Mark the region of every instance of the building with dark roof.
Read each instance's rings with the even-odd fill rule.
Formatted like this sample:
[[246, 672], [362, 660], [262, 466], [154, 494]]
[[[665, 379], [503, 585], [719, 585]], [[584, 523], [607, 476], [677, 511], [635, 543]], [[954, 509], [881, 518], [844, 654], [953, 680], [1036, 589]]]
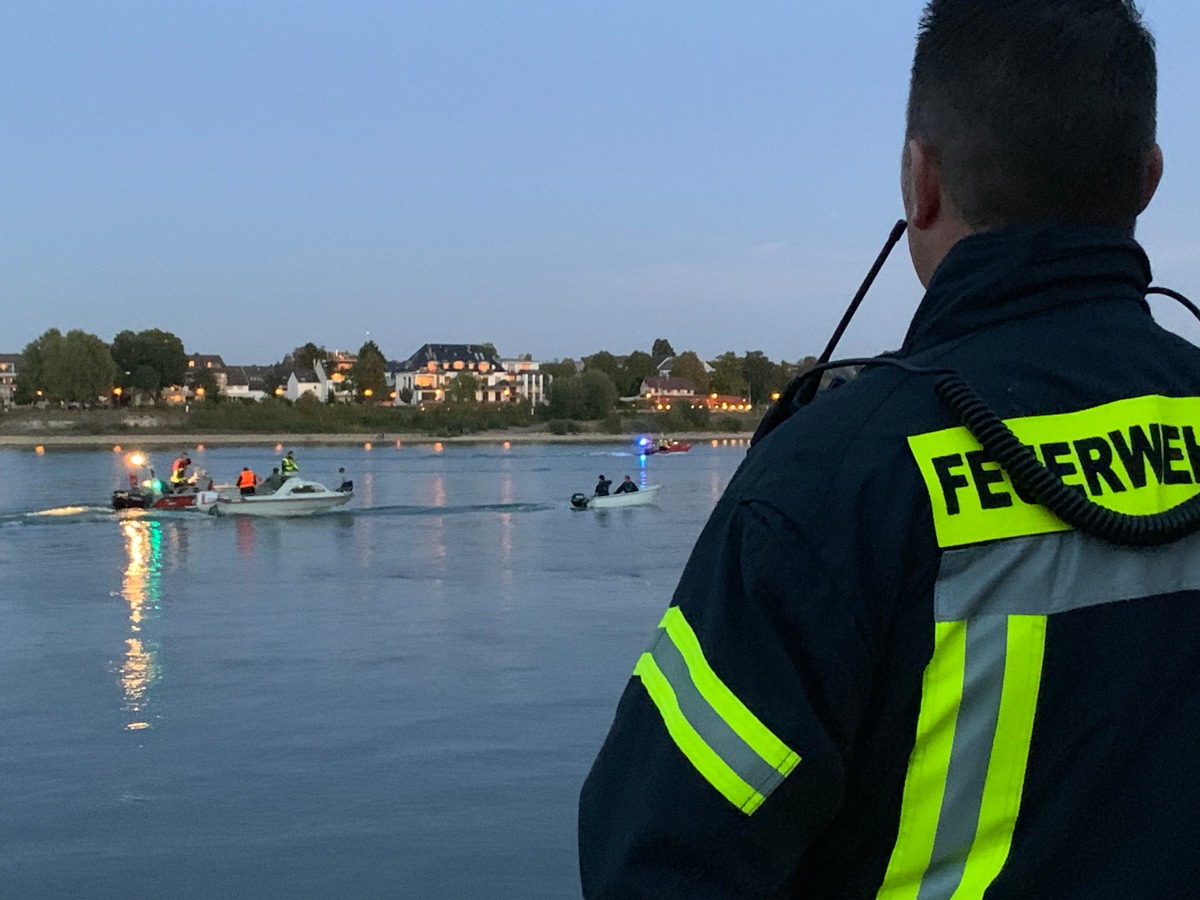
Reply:
[[464, 373], [473, 376], [476, 382], [475, 400], [482, 403], [526, 402], [537, 404], [544, 402], [550, 377], [540, 372], [539, 364], [531, 360], [501, 360], [487, 346], [474, 344], [452, 344], [426, 343], [403, 362], [388, 364], [388, 373], [397, 394], [397, 406], [444, 402], [453, 381]]
[[221, 356], [216, 354], [203, 354], [195, 353], [188, 356], [187, 369], [187, 375], [203, 370], [211, 373], [219, 392], [224, 392], [227, 379], [226, 366]]
[[274, 367], [265, 366], [248, 365], [244, 366], [226, 366], [226, 383], [221, 394], [231, 399], [249, 399], [260, 401], [274, 394], [276, 389], [280, 387]]

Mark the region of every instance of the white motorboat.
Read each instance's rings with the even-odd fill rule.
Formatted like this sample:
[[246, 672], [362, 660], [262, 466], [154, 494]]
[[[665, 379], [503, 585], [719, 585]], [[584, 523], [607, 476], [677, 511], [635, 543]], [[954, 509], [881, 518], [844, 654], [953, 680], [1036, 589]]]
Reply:
[[237, 493], [218, 494], [213, 502], [196, 504], [198, 509], [220, 515], [242, 515], [278, 517], [305, 516], [338, 508], [353, 498], [352, 489], [334, 491], [320, 483], [293, 476], [285, 480], [281, 486], [272, 493], [244, 495]]
[[572, 507], [576, 509], [608, 509], [647, 505], [653, 503], [661, 486], [657, 485], [652, 485], [633, 492], [595, 496], [578, 493], [572, 495], [571, 500]]

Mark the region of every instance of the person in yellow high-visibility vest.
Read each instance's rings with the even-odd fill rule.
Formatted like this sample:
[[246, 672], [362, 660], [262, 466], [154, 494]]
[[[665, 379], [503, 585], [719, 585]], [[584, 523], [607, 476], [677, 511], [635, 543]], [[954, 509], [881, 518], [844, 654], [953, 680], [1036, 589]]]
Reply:
[[298, 474], [299, 467], [294, 458], [293, 451], [289, 450], [282, 459], [280, 465], [280, 472], [284, 479]]

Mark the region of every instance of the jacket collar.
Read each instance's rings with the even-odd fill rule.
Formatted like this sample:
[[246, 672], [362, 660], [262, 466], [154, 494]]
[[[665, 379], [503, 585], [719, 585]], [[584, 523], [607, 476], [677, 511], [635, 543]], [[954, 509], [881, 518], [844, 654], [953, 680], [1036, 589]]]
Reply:
[[1040, 224], [1014, 227], [972, 235], [958, 242], [938, 267], [910, 325], [900, 355], [912, 354], [987, 326], [1014, 319], [1027, 317], [1069, 304], [1098, 299], [1137, 303], [1150, 313], [1143, 296], [1151, 278], [1149, 261], [1130, 230], [1082, 225]]

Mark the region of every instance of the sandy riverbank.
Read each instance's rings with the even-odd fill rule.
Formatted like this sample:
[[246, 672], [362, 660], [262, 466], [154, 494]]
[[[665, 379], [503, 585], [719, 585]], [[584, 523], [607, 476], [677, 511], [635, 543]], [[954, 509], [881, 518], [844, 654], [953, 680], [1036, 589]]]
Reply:
[[[119, 433], [91, 435], [44, 433], [40, 434], [0, 435], [0, 448], [47, 448], [108, 449], [118, 446], [127, 449], [191, 448], [201, 445], [206, 448], [256, 446], [372, 445], [377, 446], [431, 445], [562, 444], [622, 444], [633, 440], [629, 435], [587, 434], [554, 435], [547, 432], [519, 432], [497, 431], [450, 437], [438, 437], [424, 434], [384, 433], [375, 435], [359, 433], [335, 434], [210, 434]], [[677, 438], [694, 444], [701, 443], [747, 441], [751, 433], [680, 433]]]

